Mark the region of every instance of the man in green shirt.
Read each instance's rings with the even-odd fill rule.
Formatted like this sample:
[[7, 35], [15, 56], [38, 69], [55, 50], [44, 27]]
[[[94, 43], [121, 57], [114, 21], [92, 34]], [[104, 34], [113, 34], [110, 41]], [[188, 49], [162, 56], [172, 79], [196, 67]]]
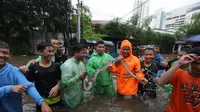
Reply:
[[65, 104], [69, 107], [72, 108], [76, 107], [79, 103], [80, 104], [84, 97], [84, 95], [82, 87], [82, 81], [85, 77], [86, 73], [85, 70], [85, 66], [82, 62], [82, 61], [86, 56], [86, 46], [85, 46], [82, 44], [77, 44], [73, 49], [73, 54], [72, 58], [71, 58], [67, 60], [62, 64], [60, 68], [61, 68], [61, 93], [62, 99], [64, 103]]
[[[92, 55], [87, 64], [86, 69], [90, 76], [93, 77], [96, 71], [100, 69], [101, 68], [106, 65], [107, 62], [113, 59], [112, 56], [106, 53], [105, 52], [105, 43], [102, 41], [98, 41], [97, 43], [96, 50]], [[108, 68], [107, 69], [103, 71], [97, 76], [96, 81], [93, 86], [93, 89], [94, 93], [99, 94], [105, 94], [109, 96], [115, 96], [115, 91], [112, 78], [111, 75], [111, 74]]]

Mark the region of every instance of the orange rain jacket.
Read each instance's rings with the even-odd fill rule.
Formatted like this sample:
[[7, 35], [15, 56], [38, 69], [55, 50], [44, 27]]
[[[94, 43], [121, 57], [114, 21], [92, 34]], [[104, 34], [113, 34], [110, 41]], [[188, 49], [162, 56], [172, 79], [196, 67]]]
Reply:
[[[117, 73], [117, 77], [118, 76], [116, 80], [117, 80], [117, 90], [120, 94], [125, 95], [133, 95], [137, 94], [138, 88], [138, 86], [139, 80], [134, 78], [126, 78], [122, 76], [130, 76], [124, 66], [120, 61], [116, 66], [114, 64], [109, 68], [111, 72], [116, 73]], [[132, 47], [131, 43], [127, 40], [123, 40], [121, 45], [120, 48], [120, 56], [123, 57], [122, 54], [122, 48], [126, 46], [128, 46], [130, 49], [130, 53], [129, 57], [125, 58], [124, 61], [129, 68], [132, 73], [141, 78], [144, 78], [144, 74], [142, 72], [138, 72], [141, 70], [141, 67], [139, 59], [135, 56], [132, 55]]]

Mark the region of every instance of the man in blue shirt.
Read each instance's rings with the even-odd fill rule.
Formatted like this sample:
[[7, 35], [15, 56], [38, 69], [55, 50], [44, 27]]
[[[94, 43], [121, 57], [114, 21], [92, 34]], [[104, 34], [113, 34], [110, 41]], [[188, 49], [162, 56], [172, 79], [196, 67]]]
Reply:
[[33, 83], [29, 82], [25, 77], [19, 70], [19, 69], [6, 62], [10, 55], [10, 51], [8, 45], [4, 42], [0, 41], [0, 112], [23, 112], [22, 105], [22, 93], [24, 92], [30, 96], [38, 105], [41, 105], [41, 108], [42, 112], [52, 112], [52, 111], [48, 105], [44, 102], [44, 100], [37, 91]]
[[157, 46], [154, 47], [155, 54], [154, 61], [156, 61], [162, 65], [163, 67], [167, 67], [168, 65], [168, 64], [161, 55], [160, 52], [160, 48]]

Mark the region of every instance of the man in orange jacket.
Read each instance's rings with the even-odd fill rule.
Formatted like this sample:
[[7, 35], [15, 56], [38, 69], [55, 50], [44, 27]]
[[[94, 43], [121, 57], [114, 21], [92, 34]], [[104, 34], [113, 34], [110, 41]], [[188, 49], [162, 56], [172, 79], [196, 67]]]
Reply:
[[132, 55], [132, 47], [131, 43], [127, 40], [123, 40], [121, 45], [120, 48], [120, 58], [122, 58], [128, 67], [130, 71], [138, 77], [140, 78], [139, 80], [135, 78], [131, 77], [129, 76], [131, 76], [127, 71], [125, 67], [120, 61], [115, 66], [114, 64], [109, 68], [111, 72], [116, 73], [117, 73], [117, 90], [120, 95], [129, 96], [136, 95], [138, 90], [138, 85], [140, 81], [143, 84], [147, 84], [148, 81], [144, 78], [144, 75], [141, 71], [140, 73], [141, 67], [140, 62], [138, 58], [137, 57]]

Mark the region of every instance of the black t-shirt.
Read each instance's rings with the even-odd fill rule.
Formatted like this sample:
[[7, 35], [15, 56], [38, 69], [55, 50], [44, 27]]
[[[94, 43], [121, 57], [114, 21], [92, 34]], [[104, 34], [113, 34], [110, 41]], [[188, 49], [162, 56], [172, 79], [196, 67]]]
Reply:
[[142, 61], [141, 64], [141, 68], [145, 68], [152, 72], [154, 75], [153, 77], [156, 77], [157, 71], [161, 69], [163, 69], [163, 68], [158, 62], [154, 61], [153, 60], [151, 66], [147, 67], [144, 65], [144, 61]]
[[168, 60], [168, 65], [165, 70], [167, 71], [168, 70], [171, 68], [172, 64], [173, 63], [179, 59], [177, 58], [175, 58], [173, 59], [169, 61]]
[[146, 70], [144, 71], [145, 77], [148, 81], [148, 84], [143, 87], [145, 88], [141, 88], [140, 86], [140, 91], [144, 92], [142, 91], [144, 91], [146, 95], [147, 95], [151, 98], [155, 98], [157, 97], [156, 90], [156, 86], [157, 86], [155, 81], [154, 79], [157, 75], [157, 71], [161, 69], [162, 69], [162, 67], [158, 62], [154, 61], [152, 61], [152, 64], [148, 67], [147, 68], [144, 64], [144, 61], [142, 61], [141, 63], [141, 67], [142, 69], [146, 69], [151, 72], [147, 72]]
[[35, 82], [35, 85], [37, 90], [42, 97], [48, 98], [50, 90], [56, 85], [61, 78], [61, 74], [60, 65], [53, 62], [52, 63], [50, 67], [42, 67], [38, 64], [40, 63], [38, 62], [34, 64], [29, 66], [29, 70], [27, 74], [26, 73], [26, 77], [29, 81], [34, 82]]
[[55, 62], [59, 63], [61, 65], [62, 64], [67, 60], [67, 56], [65, 55], [60, 56], [62, 57], [58, 57], [56, 54], [55, 56]]

